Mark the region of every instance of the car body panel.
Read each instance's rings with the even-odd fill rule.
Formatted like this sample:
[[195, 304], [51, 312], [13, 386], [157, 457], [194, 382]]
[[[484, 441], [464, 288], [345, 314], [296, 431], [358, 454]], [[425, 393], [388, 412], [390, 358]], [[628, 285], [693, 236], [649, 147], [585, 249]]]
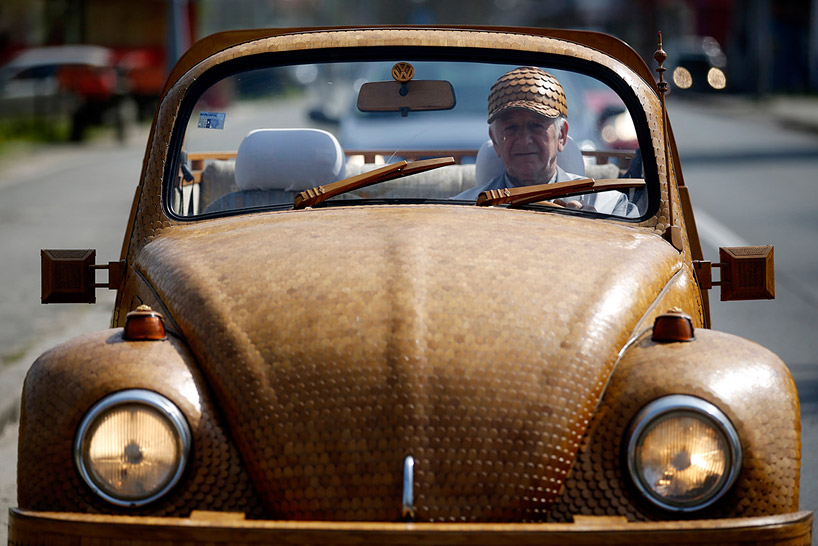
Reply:
[[[163, 394], [181, 409], [192, 431], [196, 448], [191, 467], [185, 476], [185, 487], [178, 489], [161, 503], [161, 507], [153, 506], [150, 513], [168, 516], [187, 516], [192, 504], [203, 510], [224, 508], [259, 515], [262, 511], [252, 485], [220, 415], [213, 405], [209, 389], [185, 344], [173, 336], [155, 343], [131, 342], [123, 339], [122, 328], [86, 334], [59, 345], [39, 357], [28, 373], [23, 394], [18, 463], [18, 504], [37, 510], [58, 510], [70, 506], [93, 513], [116, 513], [116, 508], [102, 501], [82, 484], [72, 458], [74, 433], [88, 407], [108, 393], [131, 388], [145, 388]], [[27, 430], [38, 432], [26, 435]]]
[[[744, 454], [742, 471], [736, 486], [711, 510], [720, 517], [746, 517], [797, 511], [801, 445], [800, 437], [799, 401], [793, 380], [788, 370], [778, 357], [755, 343], [726, 333], [705, 329], [696, 329], [696, 341], [687, 343], [661, 343], [653, 341], [649, 329], [637, 338], [624, 354], [612, 376], [579, 455], [576, 467], [583, 471], [573, 473], [569, 481], [576, 481], [566, 489], [586, 491], [596, 502], [590, 512], [597, 515], [615, 513], [626, 515], [632, 520], [642, 520], [657, 514], [640, 502], [634, 492], [622, 487], [619, 459], [620, 445], [629, 420], [624, 417], [652, 400], [671, 393], [680, 393], [694, 395], [724, 408], [741, 435]], [[577, 499], [564, 495], [553, 512], [576, 513]], [[762, 497], [764, 502], [758, 504], [751, 501], [754, 496]], [[633, 499], [623, 506], [622, 498]]]
[[[552, 504], [610, 370], [637, 322], [681, 265], [678, 252], [662, 240], [633, 228], [538, 213], [435, 206], [390, 206], [324, 210], [316, 214], [261, 215], [173, 228], [145, 247], [136, 266], [154, 286], [191, 345], [216, 392], [243, 453], [266, 455], [247, 458], [255, 481], [273, 513], [296, 519], [386, 519], [400, 507], [382, 501], [382, 509], [342, 509], [348, 496], [373, 501], [401, 488], [401, 467], [388, 464], [412, 453], [418, 463], [417, 488], [426, 492], [416, 511], [434, 522], [456, 515], [469, 521], [535, 519]], [[529, 475], [527, 488], [545, 490], [527, 506], [493, 484], [506, 483], [514, 471]], [[313, 482], [320, 484], [320, 509], [294, 510], [283, 499], [300, 490], [309, 497]], [[456, 498], [462, 495], [486, 498], [467, 510]], [[490, 468], [502, 452], [506, 463], [496, 470]], [[496, 473], [497, 480], [481, 481], [480, 472]], [[469, 464], [448, 466], [468, 452]], [[277, 475], [292, 471], [293, 479], [282, 482]], [[583, 299], [590, 291], [597, 295], [592, 305]], [[347, 414], [345, 408], [360, 408], [360, 414]], [[642, 298], [624, 297], [638, 291]], [[531, 215], [542, 217], [532, 226]]]

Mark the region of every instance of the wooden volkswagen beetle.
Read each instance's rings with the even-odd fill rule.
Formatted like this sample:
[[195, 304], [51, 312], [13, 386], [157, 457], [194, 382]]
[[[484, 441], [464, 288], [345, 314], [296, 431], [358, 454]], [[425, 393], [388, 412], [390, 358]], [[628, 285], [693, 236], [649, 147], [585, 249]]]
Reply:
[[[789, 371], [776, 356], [749, 341], [709, 329], [708, 298], [713, 264], [720, 266], [721, 299], [773, 297], [772, 247], [722, 249], [719, 264], [704, 261], [663, 100], [663, 50], [657, 49], [658, 78], [635, 52], [616, 38], [596, 33], [537, 29], [388, 28], [255, 30], [217, 34], [194, 45], [173, 70], [154, 121], [120, 261], [97, 266], [94, 250], [43, 250], [43, 302], [94, 302], [95, 270], [108, 269], [107, 288], [118, 291], [111, 329], [78, 337], [40, 356], [25, 379], [20, 426], [17, 507], [10, 511], [10, 543], [77, 544], [85, 536], [97, 544], [359, 543], [809, 543], [813, 514], [798, 510], [801, 435], [798, 398]], [[627, 123], [596, 125], [600, 104]]]

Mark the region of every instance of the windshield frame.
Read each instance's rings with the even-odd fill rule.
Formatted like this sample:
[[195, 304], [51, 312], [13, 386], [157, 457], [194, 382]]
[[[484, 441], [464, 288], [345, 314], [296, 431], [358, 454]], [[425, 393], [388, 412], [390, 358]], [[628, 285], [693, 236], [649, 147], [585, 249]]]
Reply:
[[[660, 206], [660, 184], [651, 132], [643, 106], [633, 89], [615, 70], [596, 62], [557, 53], [482, 48], [465, 46], [453, 47], [400, 45], [317, 48], [303, 51], [263, 52], [226, 60], [208, 69], [190, 85], [183, 97], [172, 128], [164, 171], [161, 195], [161, 208], [164, 215], [175, 221], [186, 222], [272, 210], [290, 210], [291, 206], [273, 205], [198, 214], [194, 216], [185, 216], [175, 213], [171, 206], [174, 181], [179, 170], [183, 143], [190, 117], [198, 100], [209, 88], [225, 78], [250, 70], [312, 64], [318, 60], [322, 63], [376, 62], [404, 60], [413, 61], [472, 62], [492, 64], [545, 67], [576, 72], [604, 83], [619, 96], [633, 121], [644, 168], [648, 200], [646, 211], [638, 218], [627, 218], [580, 211], [555, 209], [534, 204], [523, 207], [562, 213], [587, 215], [595, 218], [606, 217], [629, 223], [640, 223], [655, 215]], [[326, 201], [320, 205], [326, 207], [355, 205], [420, 203], [475, 204], [466, 201], [427, 199], [379, 199]]]

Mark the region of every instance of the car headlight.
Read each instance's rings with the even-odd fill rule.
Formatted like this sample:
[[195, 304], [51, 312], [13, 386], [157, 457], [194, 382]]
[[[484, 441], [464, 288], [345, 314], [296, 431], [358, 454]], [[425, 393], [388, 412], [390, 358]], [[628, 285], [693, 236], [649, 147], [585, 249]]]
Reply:
[[652, 401], [637, 415], [628, 432], [627, 451], [628, 469], [635, 485], [644, 496], [655, 505], [671, 511], [689, 512], [705, 508], [722, 496], [737, 479], [742, 459], [740, 442], [734, 427], [726, 416], [712, 404], [696, 397], [685, 395], [671, 395]]
[[95, 404], [82, 420], [74, 442], [75, 463], [84, 481], [101, 497], [114, 504], [122, 506], [140, 506], [156, 500], [172, 488], [182, 475], [189, 455], [191, 436], [187, 422], [179, 409], [165, 397], [147, 390], [126, 390], [108, 396]]
[[711, 67], [707, 74], [707, 80], [709, 85], [714, 89], [720, 90], [726, 88], [726, 76], [723, 70], [719, 68], [715, 67]]

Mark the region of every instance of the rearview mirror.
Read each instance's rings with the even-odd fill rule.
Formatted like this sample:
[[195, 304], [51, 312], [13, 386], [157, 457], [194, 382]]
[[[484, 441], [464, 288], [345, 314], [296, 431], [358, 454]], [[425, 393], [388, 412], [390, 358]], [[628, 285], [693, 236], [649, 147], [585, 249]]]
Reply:
[[413, 80], [404, 83], [393, 81], [368, 82], [362, 85], [358, 95], [357, 108], [363, 112], [400, 112], [404, 117], [411, 111], [423, 111], [446, 110], [454, 108], [456, 101], [452, 85], [448, 81], [436, 80]]

